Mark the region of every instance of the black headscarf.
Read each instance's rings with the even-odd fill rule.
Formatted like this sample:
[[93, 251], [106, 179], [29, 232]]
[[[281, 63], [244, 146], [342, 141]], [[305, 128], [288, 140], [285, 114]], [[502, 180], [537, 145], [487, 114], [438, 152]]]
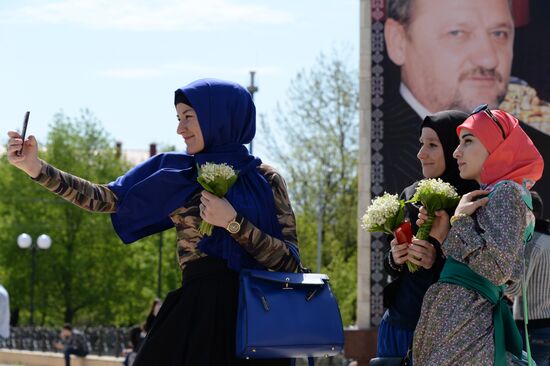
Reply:
[[476, 181], [468, 180], [463, 180], [460, 176], [457, 161], [453, 157], [453, 153], [459, 144], [459, 139], [457, 135], [456, 129], [469, 115], [461, 111], [453, 110], [449, 110], [439, 112], [435, 114], [427, 116], [422, 123], [421, 128], [427, 127], [433, 129], [438, 136], [443, 149], [445, 162], [445, 170], [439, 178], [455, 187], [460, 195], [479, 189], [479, 185]]

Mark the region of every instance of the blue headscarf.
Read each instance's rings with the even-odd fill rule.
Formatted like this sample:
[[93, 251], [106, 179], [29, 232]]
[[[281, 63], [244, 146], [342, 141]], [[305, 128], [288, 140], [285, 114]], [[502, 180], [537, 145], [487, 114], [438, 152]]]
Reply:
[[[120, 238], [127, 244], [147, 236], [171, 228], [173, 224], [169, 217], [170, 213], [187, 203], [201, 187], [197, 182], [197, 164], [202, 165], [207, 162], [220, 163], [227, 163], [239, 172], [239, 178], [227, 193], [226, 198], [238, 213], [267, 234], [282, 239], [281, 227], [277, 220], [275, 204], [271, 186], [256, 168], [261, 164], [261, 160], [251, 155], [244, 145], [251, 142], [255, 134], [255, 107], [248, 91], [238, 84], [214, 79], [202, 79], [176, 90], [176, 94], [183, 93], [197, 114], [205, 145], [202, 151], [194, 155], [183, 153], [167, 153], [158, 155], [137, 166], [115, 181], [109, 184], [109, 188], [117, 195], [118, 201], [117, 212], [111, 215], [113, 225]], [[198, 248], [208, 255], [226, 260], [229, 268], [236, 270], [243, 268], [256, 268], [261, 266], [231, 236], [224, 228], [215, 227], [212, 237], [204, 236], [198, 244]]]

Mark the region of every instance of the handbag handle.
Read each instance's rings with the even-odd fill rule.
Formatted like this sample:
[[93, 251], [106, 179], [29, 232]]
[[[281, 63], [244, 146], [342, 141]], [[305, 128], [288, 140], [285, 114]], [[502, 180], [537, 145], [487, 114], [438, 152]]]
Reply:
[[308, 268], [303, 266], [300, 256], [298, 247], [294, 244], [290, 242], [288, 242], [284, 241], [291, 255], [297, 263], [298, 265], [298, 272], [301, 273], [311, 273], [312, 271]]

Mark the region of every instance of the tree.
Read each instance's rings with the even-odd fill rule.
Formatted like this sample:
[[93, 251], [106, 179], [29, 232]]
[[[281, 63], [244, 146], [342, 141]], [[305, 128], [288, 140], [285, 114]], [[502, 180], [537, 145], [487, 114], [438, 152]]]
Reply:
[[[157, 246], [155, 237], [146, 238], [135, 244], [128, 246], [123, 245], [112, 228], [109, 215], [89, 213], [57, 197], [29, 179], [25, 174], [10, 166], [4, 156], [0, 162], [0, 189], [3, 193], [0, 203], [0, 213], [4, 219], [0, 223], [0, 263], [12, 296], [12, 306], [22, 309], [22, 315], [26, 316], [29, 302], [30, 270], [30, 253], [24, 252], [15, 245], [16, 236], [25, 231], [35, 238], [45, 232], [53, 238], [52, 248], [45, 252], [38, 252], [38, 272], [36, 288], [36, 319], [40, 324], [57, 325], [66, 322], [93, 324], [130, 324], [142, 321], [151, 301], [156, 295]], [[41, 157], [58, 168], [94, 182], [103, 183], [110, 182], [129, 168], [129, 163], [117, 158], [113, 142], [93, 114], [85, 109], [80, 117], [73, 119], [60, 114], [55, 116]], [[180, 277], [174, 250], [163, 262], [165, 288], [176, 288]], [[166, 240], [175, 243], [174, 233], [167, 233]]]
[[330, 57], [321, 54], [312, 68], [298, 73], [289, 87], [287, 101], [279, 106], [275, 123], [276, 129], [270, 128], [265, 122], [262, 126], [266, 135], [271, 137], [267, 142], [267, 149], [280, 164], [287, 180], [291, 197], [297, 218], [302, 260], [308, 264], [314, 263], [317, 244], [322, 243], [321, 267], [329, 273], [341, 306], [344, 321], [347, 325], [355, 319], [356, 230], [357, 184], [358, 95], [357, 74], [347, 63], [349, 51], [334, 51]]

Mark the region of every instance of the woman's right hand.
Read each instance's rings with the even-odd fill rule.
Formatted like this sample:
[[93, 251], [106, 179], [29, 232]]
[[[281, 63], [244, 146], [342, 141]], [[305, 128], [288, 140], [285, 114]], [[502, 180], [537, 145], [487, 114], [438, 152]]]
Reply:
[[454, 215], [466, 215], [471, 216], [478, 208], [483, 206], [487, 204], [490, 199], [486, 196], [491, 192], [487, 190], [476, 190], [463, 195], [462, 197], [457, 207], [456, 207]]
[[[436, 239], [441, 243], [443, 243], [450, 229], [449, 216], [445, 210], [439, 210], [435, 212], [435, 215], [429, 235]], [[419, 210], [418, 218], [416, 222], [419, 227], [423, 225], [428, 219], [428, 212], [424, 206], [421, 206]]]
[[20, 156], [18, 153], [23, 145], [23, 141], [20, 134], [15, 131], [9, 131], [8, 134], [9, 138], [7, 148], [7, 155], [9, 163], [24, 171], [30, 176], [34, 178], [40, 174], [41, 166], [41, 162], [38, 158], [38, 144], [34, 136], [30, 136], [24, 143], [23, 151]]
[[402, 265], [407, 261], [408, 253], [408, 247], [411, 243], [398, 244], [397, 240], [395, 238], [390, 242], [391, 252], [392, 258], [394, 263], [398, 265]]

